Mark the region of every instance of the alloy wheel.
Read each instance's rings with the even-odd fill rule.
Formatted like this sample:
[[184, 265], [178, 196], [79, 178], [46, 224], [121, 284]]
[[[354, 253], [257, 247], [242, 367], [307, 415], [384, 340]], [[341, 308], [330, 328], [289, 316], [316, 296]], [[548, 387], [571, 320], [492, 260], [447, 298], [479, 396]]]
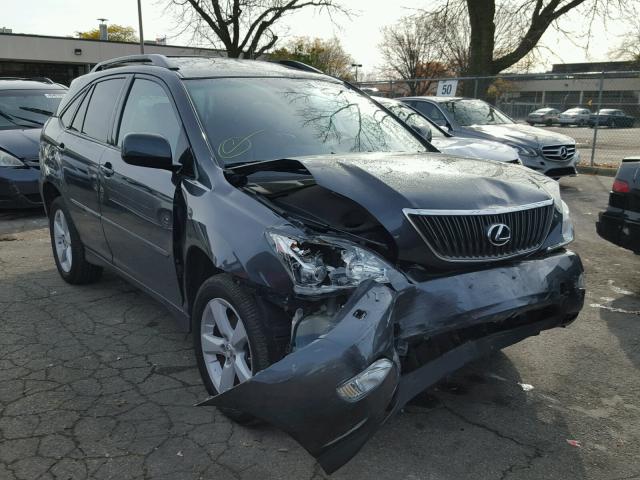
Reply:
[[204, 310], [201, 322], [201, 332], [200, 337], [203, 356], [207, 371], [214, 387], [218, 393], [222, 393], [247, 380], [252, 377], [251, 353], [248, 336], [243, 322], [240, 316], [232, 305], [222, 298], [214, 298], [208, 302]]
[[56, 254], [59, 263], [62, 270], [66, 273], [70, 272], [72, 267], [72, 254], [71, 237], [68, 224], [64, 212], [60, 209], [55, 211], [53, 226], [53, 230]]

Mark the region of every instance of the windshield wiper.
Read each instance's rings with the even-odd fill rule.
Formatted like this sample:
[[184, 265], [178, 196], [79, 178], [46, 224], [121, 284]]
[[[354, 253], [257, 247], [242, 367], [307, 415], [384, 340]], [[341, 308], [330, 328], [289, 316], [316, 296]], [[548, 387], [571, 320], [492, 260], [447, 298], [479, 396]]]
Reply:
[[53, 115], [53, 112], [47, 110], [31, 107], [20, 106], [19, 109], [23, 110], [48, 116], [49, 116]]
[[17, 119], [31, 122], [36, 124], [40, 126], [44, 126], [44, 123], [24, 117], [21, 117], [13, 115], [8, 114], [4, 112], [0, 111], [0, 116], [8, 120], [12, 123], [18, 126], [27, 127], [32, 127], [29, 125], [25, 125], [14, 121], [14, 119]]

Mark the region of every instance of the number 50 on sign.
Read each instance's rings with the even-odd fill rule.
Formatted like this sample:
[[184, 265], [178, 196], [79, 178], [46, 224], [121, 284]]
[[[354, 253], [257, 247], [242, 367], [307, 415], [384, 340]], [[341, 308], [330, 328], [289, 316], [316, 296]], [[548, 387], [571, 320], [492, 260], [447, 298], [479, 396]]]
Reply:
[[451, 97], [456, 95], [458, 80], [440, 80], [438, 83], [437, 92], [437, 96]]

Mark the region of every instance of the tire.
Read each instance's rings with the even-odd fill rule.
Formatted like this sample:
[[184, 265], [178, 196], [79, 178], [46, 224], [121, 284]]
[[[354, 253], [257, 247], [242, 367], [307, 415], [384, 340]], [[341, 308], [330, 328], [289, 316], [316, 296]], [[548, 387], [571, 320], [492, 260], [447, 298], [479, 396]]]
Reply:
[[533, 122], [527, 122], [530, 126], [534, 126], [536, 124]]
[[[243, 287], [235, 283], [228, 274], [218, 274], [206, 280], [198, 291], [192, 312], [192, 330], [196, 359], [202, 380], [209, 394], [214, 396], [241, 382], [239, 371], [244, 371], [245, 366], [250, 369], [249, 378], [272, 364], [277, 358], [278, 346], [263, 319], [268, 316], [258, 304], [254, 296]], [[222, 413], [235, 422], [242, 424], [250, 424], [257, 423], [257, 419], [251, 415], [229, 408], [219, 408]], [[214, 376], [219, 375], [215, 380], [220, 386], [223, 382], [223, 365], [233, 364], [233, 385], [219, 392], [214, 383]], [[233, 346], [229, 340], [235, 336], [240, 321], [246, 333], [246, 342], [242, 345]], [[214, 311], [219, 312], [225, 308], [222, 323], [225, 316], [229, 325], [232, 329], [232, 334], [228, 329], [224, 334], [218, 325]], [[203, 334], [206, 334], [217, 342], [209, 341], [209, 345], [216, 347], [205, 353]], [[220, 347], [220, 353], [211, 353]], [[226, 337], [226, 346], [220, 346], [220, 342], [224, 343]], [[236, 367], [244, 362], [242, 369]]]
[[607, 126], [610, 128], [615, 128], [616, 126], [615, 120], [613, 119], [609, 119], [608, 123], [607, 121]]
[[49, 226], [53, 257], [59, 274], [67, 283], [77, 285], [93, 283], [99, 279], [102, 274], [103, 269], [86, 261], [85, 256], [85, 249], [62, 197], [56, 197], [50, 206], [49, 211]]
[[545, 122], [546, 126], [551, 126], [553, 125], [553, 121], [552, 120], [548, 120]]

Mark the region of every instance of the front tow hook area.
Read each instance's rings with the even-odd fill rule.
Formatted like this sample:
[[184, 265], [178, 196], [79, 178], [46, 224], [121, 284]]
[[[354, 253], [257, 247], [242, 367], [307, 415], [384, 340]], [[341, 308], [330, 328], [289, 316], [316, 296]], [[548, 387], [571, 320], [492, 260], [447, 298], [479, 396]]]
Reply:
[[398, 358], [394, 349], [393, 325], [391, 315], [396, 294], [390, 288], [368, 280], [360, 285], [340, 311], [334, 328], [306, 346], [290, 354], [245, 382], [219, 395], [210, 398], [198, 404], [232, 408], [245, 412], [265, 421], [288, 433], [310, 453], [327, 473], [332, 473], [351, 459], [387, 418], [390, 405], [398, 384], [400, 371]]

